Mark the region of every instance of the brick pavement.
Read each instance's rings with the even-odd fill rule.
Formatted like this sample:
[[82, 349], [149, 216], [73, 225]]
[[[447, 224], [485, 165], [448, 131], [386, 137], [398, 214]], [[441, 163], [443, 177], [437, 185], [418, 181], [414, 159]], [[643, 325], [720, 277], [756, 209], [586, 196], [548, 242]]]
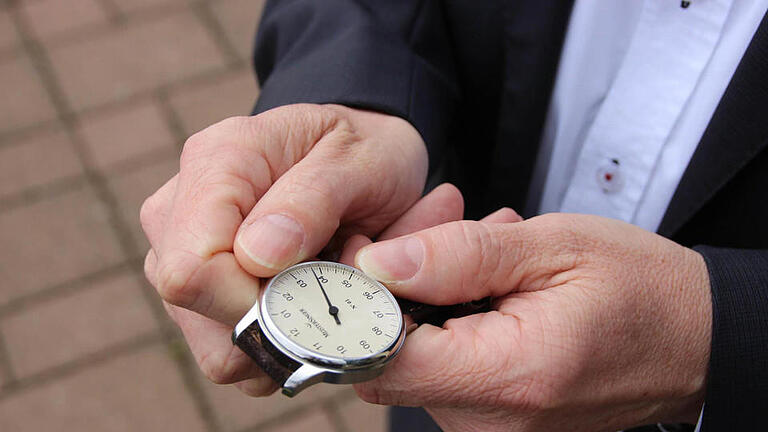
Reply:
[[142, 260], [148, 246], [137, 221], [140, 202], [175, 173], [181, 145], [190, 134], [225, 117], [248, 113], [258, 91], [250, 69], [249, 49], [264, 0], [0, 0], [0, 321], [0, 431], [134, 431], [312, 431], [317, 432], [384, 431], [384, 409], [358, 401], [349, 387], [318, 386], [291, 401], [279, 395], [252, 400], [230, 387], [211, 384], [200, 375], [176, 328], [166, 317], [152, 288], [142, 278]]

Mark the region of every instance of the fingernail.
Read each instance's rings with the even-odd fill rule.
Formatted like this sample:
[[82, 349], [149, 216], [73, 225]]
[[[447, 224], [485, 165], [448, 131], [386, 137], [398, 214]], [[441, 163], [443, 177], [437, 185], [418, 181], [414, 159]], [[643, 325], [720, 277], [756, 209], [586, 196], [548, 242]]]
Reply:
[[363, 271], [372, 277], [383, 282], [395, 282], [408, 280], [415, 276], [422, 264], [424, 255], [424, 248], [422, 242], [416, 237], [407, 237], [370, 245], [362, 250], [357, 260], [358, 264]]
[[305, 235], [302, 226], [293, 218], [280, 214], [271, 214], [258, 219], [244, 230], [238, 240], [242, 248], [253, 261], [265, 267], [279, 269], [293, 262], [299, 253], [304, 241]]

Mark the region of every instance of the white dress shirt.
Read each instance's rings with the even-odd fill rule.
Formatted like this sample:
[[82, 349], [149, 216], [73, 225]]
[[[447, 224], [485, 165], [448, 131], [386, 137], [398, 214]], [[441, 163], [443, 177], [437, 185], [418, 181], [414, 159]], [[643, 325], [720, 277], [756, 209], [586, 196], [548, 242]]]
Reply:
[[[691, 0], [690, 7], [682, 8], [679, 0], [610, 1], [577, 0], [572, 12], [529, 193], [526, 214], [562, 212], [595, 214], [619, 219], [652, 231], [657, 230], [676, 188], [736, 68], [768, 7], [768, 0]], [[696, 430], [701, 427], [702, 410]]]
[[682, 8], [677, 0], [611, 1], [577, 0], [574, 6], [554, 87], [532, 183], [526, 213], [565, 212], [595, 214], [619, 219], [652, 231], [657, 229], [676, 188], [717, 105], [768, 7], [768, 0], [692, 0], [689, 8]]

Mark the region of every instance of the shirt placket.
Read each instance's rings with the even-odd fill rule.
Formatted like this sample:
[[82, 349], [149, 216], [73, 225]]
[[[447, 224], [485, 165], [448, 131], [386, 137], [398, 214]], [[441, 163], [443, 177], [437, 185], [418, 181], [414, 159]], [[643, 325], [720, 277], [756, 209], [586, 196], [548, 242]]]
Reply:
[[681, 9], [679, 5], [667, 0], [649, 0], [644, 2], [636, 30], [618, 73], [586, 137], [576, 162], [576, 168], [561, 205], [561, 211], [568, 212], [597, 214], [631, 222], [652, 175], [664, 145], [702, 73], [717, 43], [732, 1], [716, 0], [697, 3], [695, 8]]

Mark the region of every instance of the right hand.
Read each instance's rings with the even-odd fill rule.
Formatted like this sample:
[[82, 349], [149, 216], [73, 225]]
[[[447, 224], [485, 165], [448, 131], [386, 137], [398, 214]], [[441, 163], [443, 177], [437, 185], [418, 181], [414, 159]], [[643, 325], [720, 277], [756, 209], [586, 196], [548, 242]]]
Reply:
[[[227, 119], [190, 137], [181, 155], [180, 172], [146, 200], [141, 210], [141, 223], [152, 247], [145, 260], [145, 274], [163, 299], [170, 316], [179, 325], [202, 371], [215, 383], [236, 383], [242, 391], [255, 396], [270, 394], [275, 388], [274, 383], [229, 340], [233, 326], [257, 300], [260, 278], [271, 276], [288, 266], [318, 254], [331, 240], [340, 247], [351, 235], [375, 236], [399, 217], [418, 199], [424, 187], [428, 159], [420, 134], [406, 121], [396, 117], [331, 105], [293, 105], [274, 109], [256, 116]], [[450, 220], [462, 217], [450, 209]], [[438, 214], [434, 223], [446, 221]]]

